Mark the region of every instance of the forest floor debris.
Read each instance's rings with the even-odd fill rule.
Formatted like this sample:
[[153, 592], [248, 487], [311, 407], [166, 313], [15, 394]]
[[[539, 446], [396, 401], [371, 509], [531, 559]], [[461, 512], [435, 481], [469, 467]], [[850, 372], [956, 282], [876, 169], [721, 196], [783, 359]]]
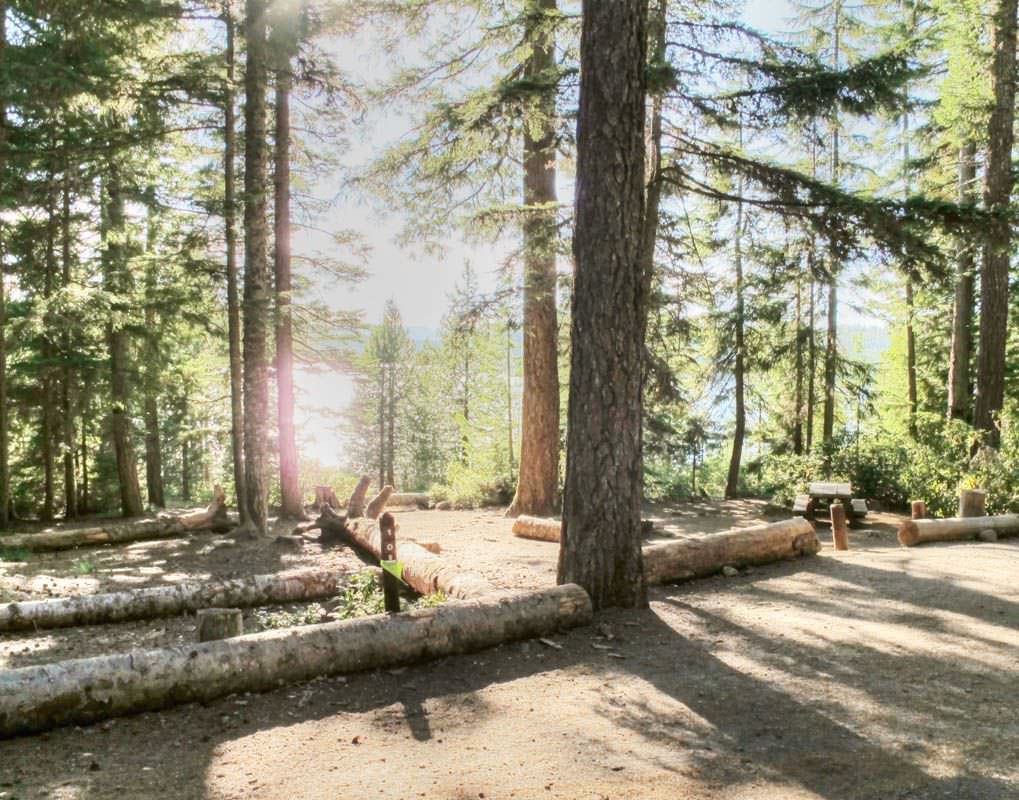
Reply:
[[[488, 798], [667, 797], [772, 800], [968, 797], [995, 800], [1019, 797], [1019, 659], [1019, 541], [957, 543], [905, 550], [895, 540], [896, 515], [873, 514], [863, 530], [850, 530], [850, 551], [833, 553], [828, 529], [819, 525], [822, 557], [652, 590], [650, 610], [601, 613], [592, 627], [556, 635], [560, 650], [524, 642], [394, 672], [379, 671], [113, 721], [0, 743], [0, 791], [19, 798], [63, 795], [100, 800], [159, 796], [189, 798]], [[33, 597], [221, 575], [327, 565], [357, 571], [364, 563], [346, 548], [322, 549], [311, 534], [300, 552], [285, 551], [268, 540], [197, 555], [209, 537], [147, 543], [120, 562], [113, 547], [0, 563], [0, 588]], [[493, 512], [412, 512], [400, 514], [401, 536], [439, 542], [445, 559], [479, 572], [504, 589], [554, 584], [557, 545], [513, 538], [510, 522]], [[171, 620], [80, 629], [80, 640], [62, 640], [60, 631], [0, 638], [0, 658], [9, 666], [193, 639], [194, 619], [178, 629]], [[685, 536], [763, 522], [764, 504], [742, 502], [651, 510], [658, 536]], [[72, 565], [85, 556], [96, 570], [81, 576]]]

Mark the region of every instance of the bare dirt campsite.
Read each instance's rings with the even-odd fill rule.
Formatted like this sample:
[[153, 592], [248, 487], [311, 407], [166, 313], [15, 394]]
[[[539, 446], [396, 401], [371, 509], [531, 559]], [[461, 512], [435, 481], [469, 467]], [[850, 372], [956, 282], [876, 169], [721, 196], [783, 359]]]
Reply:
[[[812, 556], [652, 589], [649, 610], [601, 612], [588, 626], [423, 663], [318, 679], [259, 694], [245, 694], [0, 741], [0, 788], [5, 798], [244, 797], [529, 798], [1010, 798], [1019, 796], [1019, 704], [1014, 688], [1019, 672], [1019, 546], [1013, 541], [898, 546], [896, 515], [872, 513], [864, 526], [850, 529], [850, 551], [834, 552], [826, 527], [818, 528], [823, 550]], [[365, 564], [349, 546], [323, 545], [312, 531], [298, 547], [211, 533], [54, 553], [0, 566], [4, 599], [27, 600], [236, 576], [238, 568], [259, 573], [317, 567], [353, 573]], [[501, 511], [398, 511], [399, 535], [437, 544], [443, 560], [478, 572], [502, 590], [547, 589], [555, 584], [557, 545], [514, 537]], [[0, 668], [7, 670], [59, 660], [196, 642], [194, 615], [125, 623], [0, 635]], [[654, 540], [696, 538], [777, 519], [762, 502], [740, 501], [650, 509]], [[327, 618], [334, 603], [324, 601], [273, 608], [311, 623]], [[258, 625], [252, 609], [244, 624]], [[81, 575], [85, 558], [95, 569]]]

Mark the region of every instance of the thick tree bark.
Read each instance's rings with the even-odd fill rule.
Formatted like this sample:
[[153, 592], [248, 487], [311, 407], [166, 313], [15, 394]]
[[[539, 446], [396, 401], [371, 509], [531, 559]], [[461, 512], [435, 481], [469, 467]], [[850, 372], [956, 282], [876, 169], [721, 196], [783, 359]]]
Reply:
[[289, 53], [276, 53], [281, 62], [275, 73], [276, 87], [275, 143], [274, 172], [275, 198], [276, 354], [277, 405], [279, 440], [279, 460], [281, 499], [280, 517], [293, 519], [303, 517], [304, 513], [299, 481], [299, 469], [295, 425], [294, 354], [291, 303], [292, 297], [290, 162], [290, 95], [292, 78]]
[[[69, 329], [66, 325], [62, 337], [63, 358], [61, 400], [62, 410], [62, 436], [63, 444], [65, 519], [75, 519], [78, 514], [78, 508], [74, 456], [76, 446], [72, 394], [71, 342]], [[64, 291], [69, 291], [72, 279], [72, 256], [70, 222], [71, 218], [70, 177], [65, 167], [62, 186], [61, 239], [62, 282]]]
[[713, 534], [698, 538], [651, 544], [644, 548], [644, 565], [647, 584], [657, 584], [713, 575], [726, 566], [740, 567], [770, 563], [786, 559], [816, 554], [821, 548], [811, 523], [803, 518], [794, 518], [771, 524]]
[[976, 538], [981, 531], [988, 530], [994, 531], [998, 536], [1010, 536], [1019, 535], [1019, 515], [1009, 514], [995, 516], [937, 519], [904, 520], [899, 526], [898, 539], [901, 545], [908, 546], [931, 542], [970, 540]]
[[238, 268], [237, 264], [235, 174], [236, 151], [235, 72], [235, 24], [231, 0], [224, 0], [223, 17], [226, 30], [226, 46], [225, 57], [227, 73], [226, 90], [224, 100], [224, 229], [226, 252], [226, 275], [231, 404], [231, 436], [235, 492], [241, 525], [249, 523], [250, 514], [247, 500], [244, 461], [244, 425], [240, 303], [238, 295]]
[[642, 448], [642, 384], [649, 281], [640, 260], [645, 201], [646, 0], [619, 0], [610, 4], [585, 0], [582, 14], [581, 65], [574, 239], [575, 281], [572, 306], [571, 361], [566, 480], [558, 574], [559, 583], [576, 582], [589, 592], [594, 608], [645, 606], [646, 592], [641, 559]]
[[816, 327], [815, 318], [816, 286], [814, 278], [814, 252], [812, 244], [809, 256], [810, 268], [808, 317], [808, 343], [807, 389], [806, 434], [805, 449], [809, 453], [813, 446], [814, 421], [816, 414], [816, 372], [817, 368], [816, 347]]
[[526, 78], [542, 87], [535, 109], [537, 119], [524, 126], [523, 157], [524, 164], [523, 199], [527, 209], [523, 230], [524, 265], [523, 322], [523, 387], [520, 464], [515, 495], [506, 515], [512, 517], [521, 514], [546, 515], [556, 511], [559, 485], [559, 416], [558, 333], [556, 291], [556, 86], [555, 35], [547, 17], [556, 11], [556, 0], [528, 0], [526, 37], [531, 49], [525, 69]]
[[271, 275], [267, 258], [267, 165], [266, 100], [268, 59], [266, 35], [266, 0], [245, 0], [245, 35], [247, 50], [245, 73], [245, 159], [244, 192], [245, 262], [244, 289], [244, 436], [246, 491], [251, 523], [257, 532], [266, 533], [268, 524], [268, 508], [269, 374], [267, 350], [272, 309]]
[[[957, 244], [957, 253], [952, 333], [948, 385], [948, 414], [950, 419], [969, 420], [971, 409], [971, 362], [973, 350], [973, 314], [975, 298], [975, 256], [972, 242], [965, 236], [961, 236]], [[967, 205], [975, 202], [976, 164], [976, 147], [970, 140], [959, 151], [959, 165], [958, 196], [960, 204]]]
[[[6, 271], [0, 258], [0, 528], [6, 528], [9, 523], [10, 492], [9, 449], [8, 433], [9, 429], [7, 392], [6, 305]], [[0, 0], [0, 60], [6, 47], [6, 16], [7, 4], [6, 0]], [[6, 97], [0, 96], [0, 147], [6, 144], [7, 116]], [[6, 250], [4, 243], [0, 239], [0, 247]], [[0, 237], [4, 230], [0, 227]]]
[[73, 724], [85, 724], [120, 715], [198, 701], [204, 702], [233, 693], [264, 691], [318, 677], [413, 663], [486, 648], [512, 641], [550, 635], [561, 629], [589, 624], [593, 615], [589, 599], [580, 587], [569, 585], [507, 597], [493, 597], [390, 615], [380, 615], [260, 633], [208, 643], [183, 645], [166, 649], [61, 662], [0, 672], [0, 737], [8, 737]]
[[[111, 428], [119, 482], [122, 516], [140, 516], [143, 510], [137, 472], [130, 417], [131, 386], [130, 381], [131, 370], [128, 333], [121, 322], [114, 320], [107, 324], [111, 374]], [[127, 235], [123, 195], [117, 165], [109, 164], [106, 183], [107, 205], [103, 258], [107, 290], [113, 294], [115, 306], [123, 312], [128, 303], [129, 280], [125, 239]]]
[[184, 583], [111, 593], [56, 599], [0, 604], [0, 632], [118, 623], [127, 621], [180, 615], [211, 607], [248, 607], [310, 601], [334, 596], [342, 592], [346, 584], [346, 575], [330, 570], [304, 570], [234, 579]]
[[69, 549], [81, 546], [90, 546], [170, 537], [192, 532], [211, 530], [216, 531], [227, 531], [233, 527], [226, 510], [225, 495], [221, 487], [216, 486], [213, 502], [204, 510], [181, 514], [165, 514], [153, 519], [144, 519], [126, 523], [102, 525], [98, 527], [48, 531], [14, 535], [4, 538], [4, 544], [11, 547], [21, 547], [34, 551], [45, 551]]
[[1000, 429], [997, 418], [1003, 406], [1008, 322], [1008, 290], [1010, 263], [1011, 227], [1009, 209], [1013, 183], [1012, 150], [1014, 137], [1016, 66], [1017, 0], [999, 0], [994, 14], [993, 31], [993, 77], [995, 105], [989, 122], [987, 158], [984, 185], [984, 206], [989, 215], [981, 272], [979, 339], [977, 357], [977, 384], [974, 408], [974, 427], [986, 433], [986, 443], [995, 448], [1000, 445]]

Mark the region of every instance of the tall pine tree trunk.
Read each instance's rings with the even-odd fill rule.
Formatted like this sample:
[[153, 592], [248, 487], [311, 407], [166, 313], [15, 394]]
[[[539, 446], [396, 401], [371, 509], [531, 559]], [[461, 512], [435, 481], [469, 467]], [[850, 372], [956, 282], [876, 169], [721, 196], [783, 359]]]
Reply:
[[[11, 495], [9, 482], [10, 476], [9, 461], [7, 377], [6, 322], [6, 274], [2, 258], [0, 258], [0, 528], [6, 528], [9, 523], [9, 511]], [[2, 61], [6, 46], [6, 0], [0, 0], [0, 59]], [[0, 148], [6, 144], [7, 117], [6, 111], [7, 107], [6, 97], [0, 97]], [[7, 249], [4, 242], [0, 239], [0, 255]], [[0, 236], [4, 231], [0, 227]]]
[[160, 376], [161, 356], [159, 350], [159, 332], [157, 326], [156, 304], [158, 300], [157, 273], [157, 256], [155, 250], [154, 195], [150, 202], [146, 251], [145, 292], [146, 361], [144, 372], [144, 405], [143, 412], [145, 431], [145, 452], [147, 495], [149, 504], [157, 508], [165, 507], [161, 443], [158, 400], [160, 388]]
[[[734, 380], [735, 422], [731, 455], [728, 471], [725, 493], [726, 498], [731, 499], [737, 496], [742, 453], [746, 424], [745, 389], [744, 383], [745, 375], [745, 310], [742, 250], [743, 220], [743, 204], [740, 199], [737, 203], [737, 212], [735, 242], [735, 264], [736, 280], [735, 289], [736, 295], [734, 349]], [[737, 193], [742, 195], [742, 180]]]
[[[957, 244], [957, 254], [952, 333], [948, 385], [948, 414], [950, 419], [969, 420], [971, 408], [971, 363], [973, 348], [973, 313], [975, 298], [975, 261], [973, 245], [966, 236], [961, 236]], [[975, 202], [976, 163], [976, 147], [970, 140], [960, 150], [958, 197], [960, 204], [967, 205]]]
[[245, 27], [247, 54], [245, 73], [245, 198], [244, 216], [245, 238], [244, 313], [244, 439], [247, 500], [252, 524], [257, 532], [266, 533], [268, 525], [268, 499], [269, 383], [270, 379], [267, 352], [272, 310], [271, 276], [267, 255], [268, 236], [267, 223], [267, 165], [266, 106], [267, 75], [266, 0], [246, 0]]
[[386, 394], [387, 380], [385, 363], [379, 363], [379, 394], [378, 409], [379, 445], [379, 488], [385, 485], [387, 460], [386, 453]]
[[[72, 357], [70, 331], [65, 324], [62, 340], [63, 357], [61, 402], [62, 408], [62, 430], [64, 474], [65, 519], [75, 519], [78, 514], [77, 492], [74, 456], [76, 447], [72, 395], [73, 372], [71, 365]], [[62, 187], [61, 238], [62, 284], [65, 292], [69, 289], [72, 279], [72, 257], [70, 224], [71, 208], [69, 173], [65, 167]]]
[[389, 389], [386, 418], [387, 424], [387, 445], [388, 457], [386, 473], [386, 484], [395, 486], [395, 423], [397, 412], [396, 365], [394, 364], [389, 367], [390, 372]]
[[548, 19], [556, 10], [556, 0], [527, 0], [527, 39], [531, 49], [525, 69], [526, 78], [542, 88], [536, 112], [540, 119], [525, 125], [523, 147], [524, 170], [523, 199], [528, 210], [524, 224], [523, 367], [524, 384], [522, 406], [520, 466], [515, 496], [506, 515], [513, 517], [522, 514], [546, 516], [556, 512], [559, 477], [559, 417], [558, 334], [556, 292], [556, 86], [555, 37]]
[[[823, 443], [829, 447], [833, 441], [836, 394], [837, 362], [837, 310], [838, 306], [837, 289], [839, 266], [835, 257], [834, 248], [829, 248], [829, 281], [826, 346], [824, 374], [825, 378], [825, 388], [823, 419]], [[839, 119], [837, 111], [833, 111], [831, 117], [831, 180], [834, 185], [838, 185], [840, 170], [840, 159], [839, 146], [840, 142]], [[832, 31], [833, 35], [833, 66], [837, 71], [840, 67], [840, 51], [842, 20], [842, 0], [835, 0], [833, 7], [834, 18]]]
[[300, 518], [304, 513], [299, 483], [299, 469], [294, 418], [295, 408], [293, 335], [291, 309], [292, 277], [291, 249], [290, 158], [290, 93], [292, 80], [289, 57], [285, 57], [276, 72], [275, 161], [275, 267], [276, 289], [276, 363], [280, 482], [281, 488], [281, 517]]
[[913, 321], [914, 317], [914, 288], [912, 276], [907, 275], [906, 279], [905, 294], [907, 319], [906, 332], [907, 356], [907, 392], [908, 414], [908, 430], [910, 438], [915, 440], [918, 434], [917, 423], [918, 395], [917, 388], [916, 345]]
[[235, 173], [236, 152], [235, 71], [235, 25], [231, 0], [224, 1], [223, 15], [226, 31], [226, 59], [227, 79], [224, 101], [224, 231], [226, 251], [226, 275], [231, 404], [231, 437], [235, 491], [240, 523], [243, 527], [250, 521], [250, 514], [247, 499], [244, 460], [244, 428], [240, 301], [238, 295], [238, 267], [237, 263]]
[[56, 399], [53, 370], [54, 348], [50, 336], [55, 326], [50, 308], [54, 286], [56, 265], [56, 229], [57, 223], [55, 205], [52, 194], [54, 189], [53, 176], [49, 175], [47, 179], [47, 191], [50, 195], [47, 206], [46, 245], [44, 264], [44, 277], [43, 298], [46, 308], [44, 316], [45, 326], [42, 349], [44, 366], [42, 372], [41, 447], [44, 486], [41, 519], [48, 522], [55, 518], [55, 473], [54, 428]]
[[1000, 429], [995, 418], [1003, 407], [1008, 313], [1008, 290], [1011, 236], [1009, 208], [1013, 184], [1012, 151], [1014, 134], [1016, 67], [1017, 0], [1000, 0], [995, 11], [993, 26], [993, 77], [995, 104], [989, 123], [987, 159], [984, 186], [984, 205], [991, 218], [988, 223], [981, 272], [979, 343], [977, 357], [977, 386], [974, 407], [974, 426], [986, 434], [986, 441], [992, 448], [1000, 445]]
[[122, 513], [124, 517], [138, 516], [143, 512], [130, 420], [131, 370], [128, 333], [121, 319], [129, 303], [128, 292], [130, 284], [127, 265], [126, 238], [127, 234], [124, 206], [124, 199], [117, 165], [109, 164], [107, 172], [106, 189], [107, 195], [103, 257], [107, 289], [113, 296], [114, 311], [120, 311], [108, 325], [108, 339], [111, 374], [111, 429], [118, 474]]
[[575, 281], [572, 305], [571, 358], [566, 479], [558, 576], [559, 583], [576, 582], [588, 592], [595, 608], [646, 606], [641, 546], [642, 465], [642, 384], [649, 283], [641, 263], [645, 200], [645, 130], [647, 0], [584, 1], [582, 11], [581, 72], [577, 137], [577, 165], [574, 238]]
[[802, 298], [802, 287], [801, 276], [797, 273], [795, 288], [794, 366], [795, 372], [795, 411], [793, 425], [793, 450], [796, 455], [801, 455], [803, 451], [803, 392], [804, 374], [803, 351]]

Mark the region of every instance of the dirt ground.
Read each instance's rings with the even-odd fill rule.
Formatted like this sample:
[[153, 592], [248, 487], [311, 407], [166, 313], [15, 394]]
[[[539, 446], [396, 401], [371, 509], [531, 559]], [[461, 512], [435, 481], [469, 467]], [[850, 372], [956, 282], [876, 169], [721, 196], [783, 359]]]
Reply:
[[[851, 551], [835, 554], [825, 527], [818, 532], [826, 546], [821, 556], [653, 590], [649, 610], [598, 614], [593, 626], [554, 636], [555, 647], [532, 641], [402, 669], [318, 680], [305, 685], [0, 742], [0, 798], [449, 798], [720, 798], [724, 800], [1019, 798], [1019, 541], [897, 547], [893, 515], [876, 514], [850, 534]], [[300, 550], [212, 535], [43, 556], [24, 563], [0, 563], [0, 599], [20, 599], [319, 565], [355, 572], [364, 563], [344, 548], [324, 548], [310, 537]], [[401, 536], [440, 543], [443, 557], [510, 589], [553, 585], [557, 545], [516, 539], [498, 511], [400, 513]], [[194, 620], [180, 619], [0, 637], [0, 669], [193, 639]], [[694, 536], [767, 519], [767, 506], [748, 501], [650, 510], [658, 536]]]

